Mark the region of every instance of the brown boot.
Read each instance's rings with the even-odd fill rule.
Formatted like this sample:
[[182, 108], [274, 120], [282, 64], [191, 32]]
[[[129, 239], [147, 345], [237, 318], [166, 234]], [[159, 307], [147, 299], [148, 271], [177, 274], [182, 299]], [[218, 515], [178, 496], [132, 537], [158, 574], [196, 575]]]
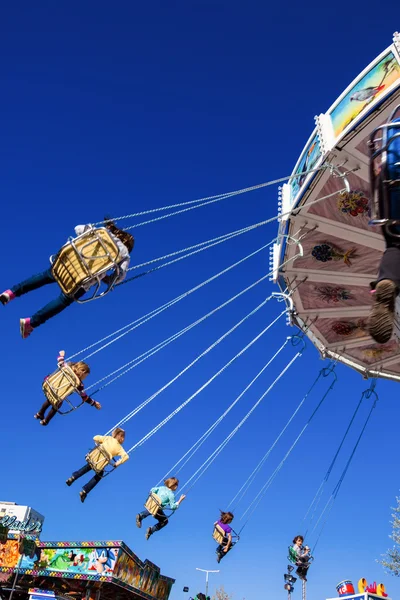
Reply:
[[391, 338], [393, 330], [394, 319], [395, 301], [397, 293], [397, 286], [392, 280], [386, 279], [378, 282], [375, 289], [374, 298], [374, 304], [371, 311], [368, 322], [368, 326], [369, 332], [372, 337], [377, 343], [382, 344], [388, 342]]

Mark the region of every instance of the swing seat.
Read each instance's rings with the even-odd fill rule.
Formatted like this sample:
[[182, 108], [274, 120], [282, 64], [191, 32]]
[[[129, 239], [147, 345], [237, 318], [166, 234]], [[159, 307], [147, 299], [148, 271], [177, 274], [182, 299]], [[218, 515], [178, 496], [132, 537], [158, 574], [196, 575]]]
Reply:
[[370, 170], [371, 191], [370, 208], [371, 217], [370, 224], [383, 226], [386, 233], [393, 238], [400, 238], [400, 105], [390, 115], [389, 122], [380, 126], [372, 133], [369, 144], [371, 149]]
[[[96, 447], [89, 451], [85, 457], [85, 460], [92, 470], [99, 474], [106, 470], [106, 474], [111, 473], [115, 468], [115, 462], [112, 456], [99, 444]], [[107, 467], [111, 467], [108, 470]]]
[[296, 552], [292, 546], [289, 546], [288, 551], [288, 560], [294, 564], [297, 565], [298, 561], [298, 556]]
[[83, 404], [83, 400], [78, 404], [76, 406], [68, 400], [67, 401], [70, 406], [70, 409], [66, 411], [59, 411], [61, 405], [69, 396], [75, 392], [77, 392], [81, 382], [75, 373], [67, 364], [62, 366], [50, 376], [46, 378], [42, 385], [42, 389], [46, 398], [51, 404], [53, 408], [61, 414], [68, 414]]
[[[91, 228], [76, 238], [70, 238], [55, 257], [52, 267], [52, 273], [65, 296], [73, 297], [80, 288], [90, 282], [97, 285], [92, 296], [84, 300], [76, 300], [81, 303], [103, 296], [112, 289], [120, 273], [120, 268], [117, 262], [119, 255], [119, 249], [106, 228]], [[106, 290], [100, 294], [99, 292], [101, 281], [100, 276], [104, 274], [111, 269], [114, 271]]]
[[6, 544], [7, 542], [9, 530], [9, 528], [4, 525], [0, 524], [0, 544]]
[[298, 556], [296, 552], [292, 546], [289, 546], [288, 549], [288, 557], [287, 557], [290, 562], [297, 566], [304, 566], [304, 564], [308, 564], [309, 565], [314, 559], [314, 557], [310, 556], [307, 559], [307, 561], [301, 561]]
[[[212, 536], [216, 542], [220, 545], [224, 543], [227, 539], [227, 535], [220, 525], [216, 524], [214, 528]], [[232, 547], [238, 542], [240, 538], [239, 534], [238, 534], [232, 529], [231, 533], [232, 539]]]
[[156, 493], [152, 492], [153, 493], [150, 493], [148, 498], [144, 506], [149, 512], [151, 515], [155, 516], [159, 510], [163, 510], [162, 507], [162, 503], [160, 498]]
[[222, 544], [226, 537], [226, 533], [219, 525], [215, 525], [214, 528], [212, 536], [214, 539], [218, 544]]

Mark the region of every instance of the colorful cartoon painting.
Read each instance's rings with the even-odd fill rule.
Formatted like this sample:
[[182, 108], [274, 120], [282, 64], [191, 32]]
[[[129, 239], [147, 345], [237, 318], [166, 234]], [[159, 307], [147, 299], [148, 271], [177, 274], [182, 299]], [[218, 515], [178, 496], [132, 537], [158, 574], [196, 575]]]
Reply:
[[9, 539], [6, 544], [0, 544], [0, 567], [14, 568], [17, 564], [20, 557], [18, 540]]
[[42, 548], [39, 555], [32, 559], [28, 557], [24, 557], [21, 564], [21, 568], [36, 569], [41, 569], [51, 571], [60, 571], [78, 574], [95, 574], [108, 575], [113, 573], [118, 551], [118, 548], [86, 548], [78, 547], [76, 548]]
[[118, 578], [123, 582], [136, 588], [139, 588], [140, 581], [141, 575], [141, 567], [140, 562], [136, 561], [126, 553], [122, 552], [118, 558], [114, 573], [114, 576]]
[[399, 80], [400, 84], [400, 66], [396, 58], [391, 51], [355, 84], [330, 113], [332, 121], [335, 137], [337, 138], [362, 112], [371, 103], [384, 94], [392, 84]]
[[[13, 569], [17, 567], [31, 571], [41, 571], [41, 575], [60, 577], [70, 577], [74, 579], [98, 579], [111, 582], [116, 579], [120, 581], [120, 585], [125, 585], [140, 591], [158, 600], [168, 600], [174, 580], [160, 574], [160, 568], [146, 559], [144, 563], [120, 542], [59, 542], [49, 542], [48, 546], [42, 543], [36, 547], [35, 557], [21, 556], [18, 550], [18, 539], [9, 539], [6, 544], [0, 544], [0, 568]], [[10, 573], [4, 574], [0, 571], [0, 581], [8, 581]]]
[[[303, 152], [299, 163], [294, 173], [294, 175], [313, 169], [321, 156], [320, 143], [317, 134], [315, 134]], [[308, 175], [302, 174], [302, 175], [291, 180], [291, 200], [293, 202], [304, 183]]]

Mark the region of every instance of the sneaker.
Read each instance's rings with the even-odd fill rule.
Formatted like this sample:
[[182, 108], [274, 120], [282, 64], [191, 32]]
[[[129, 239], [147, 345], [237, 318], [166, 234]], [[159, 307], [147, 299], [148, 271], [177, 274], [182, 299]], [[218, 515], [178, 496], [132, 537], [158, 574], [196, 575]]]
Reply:
[[7, 290], [1, 294], [0, 295], [0, 302], [4, 305], [8, 304], [9, 302], [15, 298], [15, 294], [10, 290]]
[[152, 532], [151, 527], [149, 527], [146, 532], [145, 536], [146, 540], [148, 540], [152, 534]]
[[38, 413], [37, 412], [34, 416], [35, 419], [43, 419], [43, 416]]
[[42, 419], [40, 422], [40, 423], [42, 426], [46, 426], [48, 425], [48, 421], [47, 423], [46, 419]]
[[368, 329], [371, 336], [377, 343], [382, 344], [388, 342], [391, 338], [393, 330], [394, 319], [395, 301], [397, 290], [396, 284], [392, 280], [386, 279], [378, 282], [375, 289], [375, 293], [373, 296], [374, 303], [368, 321]]
[[73, 477], [69, 477], [66, 481], [67, 486], [71, 486], [72, 484], [75, 480]]
[[22, 318], [24, 319], [20, 319], [20, 332], [23, 339], [26, 339], [32, 333], [34, 328], [30, 325], [30, 318]]
[[139, 513], [138, 515], [137, 513], [136, 518], [136, 526], [139, 528], [141, 528], [142, 524], [142, 519]]
[[218, 552], [217, 554], [217, 558], [216, 558], [218, 565], [220, 562], [222, 557], [221, 556]]
[[83, 489], [82, 492], [81, 490], [79, 494], [80, 496], [81, 501], [83, 504], [87, 496], [87, 491], [86, 493]]

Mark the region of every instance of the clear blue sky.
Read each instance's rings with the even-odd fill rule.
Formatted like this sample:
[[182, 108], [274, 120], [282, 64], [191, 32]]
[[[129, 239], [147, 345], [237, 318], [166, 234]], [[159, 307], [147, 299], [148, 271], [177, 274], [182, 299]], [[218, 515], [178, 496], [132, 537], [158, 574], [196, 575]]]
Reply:
[[[289, 174], [313, 128], [313, 116], [325, 110], [360, 71], [391, 42], [395, 27], [393, 0], [378, 9], [370, 0], [350, 6], [341, 0], [328, 8], [320, 3], [202, 0], [163, 2], [65, 2], [5, 3], [1, 16], [2, 91], [0, 101], [2, 120], [1, 194], [2, 202], [2, 288], [46, 267], [49, 255], [57, 250], [78, 223], [99, 221], [105, 213], [120, 215], [233, 190]], [[323, 364], [311, 346], [196, 486], [166, 530], [146, 542], [133, 521], [150, 488], [242, 390], [290, 331], [284, 324], [278, 325], [112, 476], [103, 481], [82, 507], [76, 485], [69, 490], [63, 482], [81, 464], [92, 439], [155, 391], [273, 290], [272, 283], [264, 284], [108, 388], [99, 399], [103, 405], [101, 413], [86, 407], [43, 428], [32, 418], [42, 401], [41, 381], [54, 368], [57, 351], [62, 347], [70, 354], [197, 284], [272, 238], [276, 227], [271, 226], [127, 285], [105, 299], [85, 306], [75, 305], [22, 342], [17, 322], [53, 297], [54, 287], [33, 293], [0, 310], [2, 350], [2, 499], [31, 505], [47, 516], [42, 539], [123, 539], [143, 560], [146, 556], [177, 581], [170, 598], [183, 600], [182, 586], [189, 585], [192, 596], [202, 588], [203, 578], [194, 568], [217, 568], [211, 531], [219, 508], [224, 508], [276, 436]], [[221, 564], [221, 573], [212, 578], [211, 593], [220, 583], [239, 600], [282, 595], [287, 545], [301, 527], [301, 519], [326, 470], [365, 383], [354, 373], [340, 367], [337, 388], [283, 469], [244, 532], [241, 543]], [[400, 593], [400, 582], [385, 575], [375, 559], [389, 547], [390, 509], [398, 492], [398, 384], [379, 384], [380, 402], [323, 534], [309, 579], [309, 599], [335, 597], [335, 584], [344, 578], [384, 581], [392, 598]], [[256, 222], [276, 214], [277, 189], [269, 189], [137, 229], [134, 264]], [[268, 267], [266, 252], [96, 356], [91, 363], [92, 382], [207, 312], [260, 277]], [[126, 426], [128, 448], [194, 391], [266, 325], [279, 308], [269, 305]], [[242, 417], [293, 353], [289, 350], [256, 385], [181, 474], [184, 481]], [[305, 406], [269, 460], [254, 486], [254, 494], [279, 462], [318, 400], [322, 387]], [[334, 487], [346, 455], [329, 483]], [[354, 437], [345, 448], [349, 454]]]

